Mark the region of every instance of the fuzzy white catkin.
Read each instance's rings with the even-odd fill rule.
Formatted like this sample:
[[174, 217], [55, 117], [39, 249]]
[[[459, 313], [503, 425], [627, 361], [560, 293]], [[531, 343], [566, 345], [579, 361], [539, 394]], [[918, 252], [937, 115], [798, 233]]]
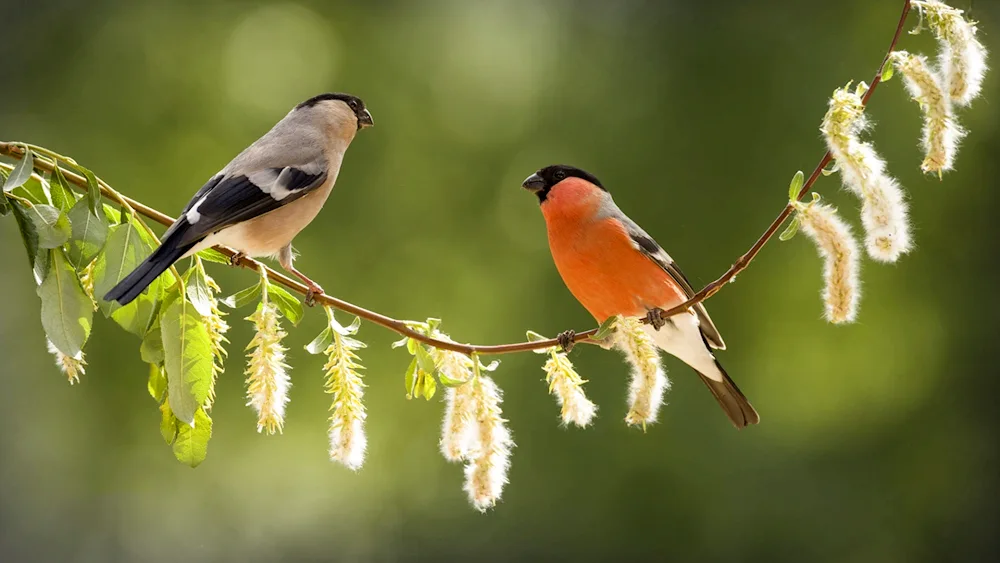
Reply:
[[470, 384], [476, 408], [477, 451], [471, 452], [465, 470], [465, 489], [473, 506], [483, 512], [494, 506], [501, 496], [503, 488], [507, 482], [507, 473], [510, 463], [511, 450], [514, 445], [510, 433], [505, 424], [500, 407], [502, 401], [501, 392], [492, 379], [481, 375]]
[[248, 355], [248, 367], [246, 371], [248, 390], [248, 405], [253, 407], [258, 415], [257, 432], [267, 431], [270, 435], [282, 430], [286, 405], [288, 401], [288, 390], [291, 384], [287, 371], [288, 367], [284, 362], [286, 350], [281, 343], [286, 334], [280, 327], [277, 309], [275, 305], [263, 302], [249, 318], [254, 324], [256, 332], [248, 347], [251, 351]]
[[[478, 439], [475, 431], [476, 407], [473, 395], [473, 384], [468, 383], [455, 387], [448, 387], [445, 391], [445, 409], [439, 446], [442, 454], [448, 461], [456, 462], [466, 460], [471, 451], [478, 447]], [[444, 375], [454, 381], [471, 381], [473, 377], [473, 360], [463, 354], [433, 348], [431, 353], [437, 367]], [[438, 336], [446, 338], [445, 334]]]
[[859, 254], [856, 242], [849, 226], [840, 219], [835, 208], [824, 204], [797, 204], [799, 218], [803, 232], [815, 242], [820, 253], [824, 259], [824, 280], [825, 284], [822, 295], [825, 306], [825, 316], [829, 322], [838, 324], [855, 321], [860, 300], [859, 273]]
[[941, 48], [938, 63], [944, 86], [951, 100], [963, 106], [968, 106], [981, 92], [982, 84], [987, 68], [987, 51], [977, 38], [977, 26], [963, 17], [964, 11], [935, 0], [921, 1], [913, 0], [912, 5], [919, 10], [938, 40]]
[[859, 137], [866, 126], [861, 90], [838, 88], [831, 97], [829, 110], [824, 118], [821, 129], [829, 149], [835, 159], [845, 187], [858, 196], [862, 203], [862, 221], [866, 235], [866, 249], [872, 258], [885, 262], [894, 262], [913, 247], [908, 218], [908, 209], [902, 190], [897, 181], [886, 173], [886, 165], [870, 143], [862, 142]]
[[637, 319], [620, 317], [616, 323], [615, 346], [624, 353], [626, 360], [631, 367], [631, 377], [628, 401], [629, 410], [625, 419], [629, 425], [641, 425], [644, 429], [647, 424], [656, 422], [665, 392], [669, 387], [669, 382], [663, 369], [658, 349], [652, 339], [642, 328], [641, 322]]
[[364, 461], [367, 443], [364, 425], [367, 416], [363, 401], [364, 384], [359, 372], [362, 368], [355, 353], [364, 344], [349, 337], [335, 333], [333, 341], [326, 351], [328, 360], [324, 367], [327, 377], [325, 385], [327, 393], [333, 396], [329, 432], [330, 448], [329, 452], [331, 459], [355, 471], [360, 469]]
[[475, 405], [472, 393], [472, 384], [468, 383], [457, 387], [450, 387], [445, 390], [445, 412], [442, 424], [442, 434], [440, 442], [440, 450], [443, 456], [449, 461], [456, 462], [466, 460], [470, 453], [478, 447], [478, 437], [475, 430]]
[[87, 365], [82, 351], [79, 351], [75, 357], [68, 356], [61, 352], [50, 340], [46, 339], [47, 349], [54, 356], [56, 366], [68, 377], [68, 382], [72, 385], [80, 381], [80, 376], [85, 374], [85, 366]]
[[911, 96], [921, 107], [924, 119], [922, 142], [925, 155], [921, 168], [925, 173], [940, 173], [952, 169], [960, 140], [965, 133], [955, 120], [951, 100], [946, 94], [939, 77], [934, 74], [927, 62], [926, 57], [902, 51], [891, 53], [890, 61], [903, 75], [906, 87]]
[[546, 373], [550, 393], [556, 397], [561, 409], [560, 417], [565, 425], [574, 424], [582, 428], [591, 424], [596, 414], [597, 406], [589, 400], [583, 390], [582, 386], [585, 382], [574, 369], [572, 364], [565, 353], [553, 351], [543, 368]]

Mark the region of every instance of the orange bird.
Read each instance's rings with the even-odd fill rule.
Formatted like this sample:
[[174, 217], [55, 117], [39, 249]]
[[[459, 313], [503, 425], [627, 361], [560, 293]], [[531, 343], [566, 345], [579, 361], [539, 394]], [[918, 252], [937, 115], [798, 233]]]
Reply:
[[661, 321], [654, 309], [666, 310], [683, 302], [694, 294], [692, 287], [667, 253], [642, 229], [619, 209], [611, 196], [596, 177], [578, 168], [562, 165], [553, 165], [540, 170], [526, 179], [521, 186], [537, 194], [546, 224], [550, 249], [556, 266], [568, 289], [599, 323], [615, 315], [650, 318], [654, 323], [643, 325], [659, 348], [677, 357], [695, 369], [735, 426], [739, 428], [759, 422], [759, 415], [712, 354], [709, 348], [724, 349], [725, 344], [703, 305], [699, 304], [688, 311]]

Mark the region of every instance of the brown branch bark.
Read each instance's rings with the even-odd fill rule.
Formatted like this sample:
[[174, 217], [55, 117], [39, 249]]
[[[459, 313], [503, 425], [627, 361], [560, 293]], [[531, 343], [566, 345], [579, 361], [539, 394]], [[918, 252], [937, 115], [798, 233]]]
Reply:
[[[485, 345], [465, 344], [435, 339], [409, 327], [405, 322], [364, 308], [329, 295], [315, 295], [315, 301], [335, 308], [382, 326], [397, 333], [438, 348], [467, 354], [496, 355], [549, 348], [560, 345], [558, 339], [497, 345]], [[665, 318], [680, 313], [711, 297], [746, 268], [792, 213], [794, 207], [789, 203], [748, 251], [744, 254], [718, 279], [708, 284], [688, 300], [662, 313]], [[175, 219], [159, 211], [118, 193], [105, 183], [100, 180], [101, 194], [112, 200], [127, 203], [138, 213], [168, 227]], [[866, 105], [880, 83], [883, 70], [902, 33], [910, 7], [910, 0], [904, 0], [903, 10], [888, 50], [863, 99]], [[249, 258], [244, 257], [239, 260], [238, 265], [256, 271], [261, 267], [265, 268], [270, 279], [302, 295], [306, 294], [308, 290], [306, 286]], [[826, 152], [805, 183], [798, 195], [799, 201], [806, 196], [824, 169], [832, 159], [831, 152]], [[23, 158], [25, 149], [18, 143], [0, 142], [0, 154], [17, 159]], [[64, 169], [67, 180], [85, 192], [87, 184], [86, 178]], [[54, 166], [43, 154], [35, 158], [35, 168], [51, 172]], [[596, 333], [597, 328], [575, 334], [572, 342], [594, 342], [589, 338]], [[236, 254], [234, 250], [224, 247], [215, 248], [230, 258]]]

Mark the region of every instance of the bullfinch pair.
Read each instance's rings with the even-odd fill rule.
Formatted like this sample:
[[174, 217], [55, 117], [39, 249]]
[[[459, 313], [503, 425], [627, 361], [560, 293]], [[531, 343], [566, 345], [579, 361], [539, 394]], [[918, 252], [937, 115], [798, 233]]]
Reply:
[[692, 287], [668, 254], [644, 231], [618, 208], [611, 196], [598, 179], [585, 171], [569, 166], [555, 165], [541, 169], [523, 182], [523, 187], [537, 194], [546, 225], [550, 250], [556, 266], [568, 289], [599, 323], [613, 316], [650, 317], [657, 326], [647, 324], [643, 326], [659, 348], [677, 357], [695, 369], [735, 426], [739, 428], [759, 422], [759, 415], [712, 354], [711, 349], [725, 349], [725, 344], [703, 305], [699, 303], [690, 310], [661, 321], [653, 311], [669, 309], [684, 302], [694, 294]]
[[269, 131], [238, 155], [198, 191], [163, 236], [161, 245], [142, 263], [104, 296], [104, 300], [114, 300], [124, 305], [132, 301], [162, 273], [178, 260], [215, 245], [224, 245], [250, 257], [276, 256], [282, 267], [302, 280], [309, 288], [310, 295], [323, 292], [320, 287], [293, 267], [292, 239], [317, 216], [335, 184], [345, 153], [358, 131], [373, 125], [373, 118], [360, 98], [342, 92], [317, 95], [297, 105]]

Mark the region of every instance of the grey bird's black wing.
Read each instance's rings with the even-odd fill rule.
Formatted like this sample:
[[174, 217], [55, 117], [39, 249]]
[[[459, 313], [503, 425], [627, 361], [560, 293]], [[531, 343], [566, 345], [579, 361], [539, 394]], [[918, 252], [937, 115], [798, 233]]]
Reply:
[[202, 187], [187, 205], [182, 215], [164, 237], [183, 226], [187, 227], [178, 243], [183, 244], [194, 242], [226, 227], [255, 218], [295, 201], [323, 184], [327, 178], [326, 167], [313, 163], [301, 167], [293, 166], [268, 168], [245, 175], [217, 175]]
[[[662, 247], [635, 223], [623, 215], [622, 220], [626, 227], [632, 240], [643, 254], [667, 273], [683, 290], [688, 298], [694, 296], [695, 292], [689, 281]], [[697, 303], [693, 308], [698, 317], [701, 331], [709, 345], [716, 349], [725, 349], [725, 343], [702, 303]]]

